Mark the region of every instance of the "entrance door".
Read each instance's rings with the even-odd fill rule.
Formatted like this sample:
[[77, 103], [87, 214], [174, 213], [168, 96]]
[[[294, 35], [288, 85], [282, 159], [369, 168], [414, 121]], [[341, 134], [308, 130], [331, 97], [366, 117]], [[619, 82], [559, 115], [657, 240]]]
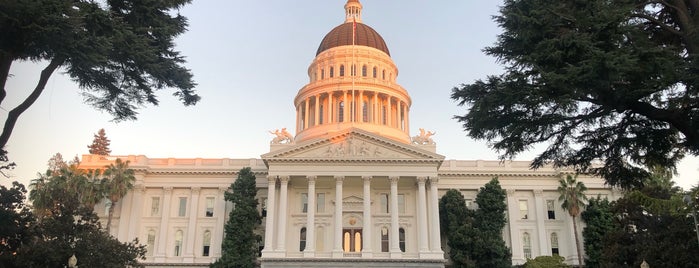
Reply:
[[343, 229], [343, 252], [361, 252], [362, 246], [362, 228], [353, 228], [351, 229]]

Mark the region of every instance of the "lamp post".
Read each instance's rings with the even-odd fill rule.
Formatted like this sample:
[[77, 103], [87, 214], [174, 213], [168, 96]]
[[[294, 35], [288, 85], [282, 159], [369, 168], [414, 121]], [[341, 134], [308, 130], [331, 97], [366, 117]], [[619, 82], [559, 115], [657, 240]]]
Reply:
[[683, 197], [684, 202], [688, 205], [692, 212], [693, 217], [694, 221], [694, 227], [697, 234], [697, 240], [699, 244], [699, 227], [697, 223], [697, 219], [696, 212], [693, 206], [693, 198], [689, 195], [684, 195], [684, 199]]

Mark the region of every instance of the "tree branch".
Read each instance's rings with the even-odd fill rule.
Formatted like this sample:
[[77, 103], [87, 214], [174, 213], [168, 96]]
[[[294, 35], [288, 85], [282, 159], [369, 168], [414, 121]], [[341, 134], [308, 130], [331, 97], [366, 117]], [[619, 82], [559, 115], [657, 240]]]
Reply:
[[52, 59], [48, 66], [42, 70], [38, 84], [29, 96], [20, 104], [9, 112], [8, 116], [3, 127], [2, 134], [0, 134], [0, 149], [5, 147], [16, 123], [20, 115], [25, 111], [36, 101], [43, 91], [52, 73], [61, 65], [62, 65], [65, 59], [64, 57], [59, 57]]
[[5, 88], [6, 82], [9, 76], [9, 72], [11, 65], [13, 61], [11, 55], [5, 54], [0, 54], [0, 103], [1, 105], [3, 101], [7, 94], [7, 92]]
[[635, 13], [630, 16], [633, 17], [640, 18], [648, 20], [673, 34], [683, 37], [683, 33], [672, 27], [661, 22], [655, 18], [646, 14], [640, 13]]

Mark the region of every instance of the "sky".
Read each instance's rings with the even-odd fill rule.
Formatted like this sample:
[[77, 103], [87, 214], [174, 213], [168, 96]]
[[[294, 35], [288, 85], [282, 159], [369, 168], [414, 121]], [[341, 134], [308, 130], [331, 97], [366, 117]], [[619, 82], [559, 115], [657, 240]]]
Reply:
[[[333, 28], [344, 21], [344, 0], [278, 0], [256, 1], [207, 0], [194, 2], [179, 11], [189, 19], [189, 30], [176, 39], [176, 47], [186, 58], [186, 67], [193, 71], [197, 93], [203, 98], [196, 106], [184, 107], [167, 89], [158, 93], [160, 105], [142, 107], [137, 121], [113, 122], [111, 116], [84, 104], [81, 89], [60, 70], [52, 75], [43, 93], [32, 107], [21, 116], [7, 146], [10, 159], [18, 164], [17, 168], [9, 172], [10, 179], [0, 178], [0, 184], [8, 185], [14, 180], [27, 184], [45, 170], [48, 159], [56, 153], [61, 153], [65, 159], [89, 153], [87, 147], [99, 129], [104, 128], [111, 143], [112, 155], [144, 155], [151, 158], [258, 158], [269, 151], [270, 130], [295, 127], [294, 96], [309, 80], [307, 70], [323, 37]], [[454, 86], [502, 73], [502, 66], [481, 51], [484, 47], [492, 46], [501, 31], [493, 20], [502, 1], [475, 1], [363, 0], [362, 20], [382, 35], [399, 70], [397, 80], [409, 93], [413, 101], [410, 111], [411, 137], [421, 128], [436, 132], [437, 152], [448, 159], [471, 160], [497, 160], [498, 153], [488, 148], [487, 141], [470, 139], [453, 116], [467, 111], [449, 98]], [[7, 84], [8, 97], [0, 108], [0, 119], [5, 120], [8, 111], [15, 107], [33, 89], [46, 62], [15, 62], [10, 70], [11, 76]], [[699, 182], [699, 157], [688, 157], [680, 163], [675, 181], [686, 190]], [[536, 148], [520, 155], [515, 160], [530, 160], [538, 153]]]

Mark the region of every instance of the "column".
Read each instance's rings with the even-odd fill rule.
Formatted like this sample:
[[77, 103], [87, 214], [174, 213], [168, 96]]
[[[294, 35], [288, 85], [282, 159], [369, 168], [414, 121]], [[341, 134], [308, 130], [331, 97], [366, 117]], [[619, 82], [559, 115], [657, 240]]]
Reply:
[[320, 94], [316, 94], [318, 95], [315, 95], [315, 104], [314, 121], [314, 125], [320, 125], [319, 116], [320, 118]]
[[372, 242], [371, 244], [373, 238], [372, 227], [373, 222], [371, 216], [371, 192], [370, 185], [372, 177], [370, 176], [362, 176], [363, 184], [363, 238], [362, 243], [363, 241], [362, 257], [367, 258], [372, 257]]
[[280, 190], [279, 211], [278, 215], [279, 219], [278, 221], [279, 225], [278, 227], [277, 244], [276, 250], [282, 253], [283, 256], [285, 256], [286, 248], [285, 249], [286, 244], [285, 243], [287, 224], [286, 225], [287, 215], [287, 206], [288, 202], [287, 195], [289, 176], [279, 176], [280, 186]]
[[304, 125], [303, 129], [307, 129], [308, 128], [310, 124], [309, 123], [310, 116], [309, 107], [309, 98], [306, 98], [305, 101], [304, 119]]
[[389, 96], [387, 96], [387, 112], [386, 110], [387, 123], [386, 125], [390, 127], [392, 126], [392, 114], [391, 101], [391, 97]]
[[304, 251], [304, 257], [314, 257], [315, 247], [315, 223], [316, 201], [316, 195], [315, 190], [316, 176], [307, 176], [308, 182], [308, 202], [306, 232], [306, 247]]
[[333, 116], [334, 116], [333, 97], [334, 92], [330, 92], [328, 93], [327, 110], [327, 121], [328, 123], [332, 123], [334, 120]]
[[133, 191], [134, 195], [134, 205], [131, 211], [128, 235], [128, 239], [131, 240], [138, 237], [140, 227], [139, 224], [141, 222], [143, 213], [143, 194], [145, 193], [146, 189], [143, 184], [136, 184]]
[[166, 248], [168, 240], [168, 235], [170, 212], [170, 206], [172, 195], [173, 187], [164, 187], [163, 192], [163, 206], [161, 212], [161, 219], [160, 226], [159, 235], [156, 241], [158, 245], [156, 253], [154, 257], [156, 262], [162, 262], [165, 260], [166, 252]]
[[391, 223], [389, 236], [390, 242], [390, 252], [391, 258], [397, 258], [401, 257], [401, 253], [399, 245], [399, 222], [398, 199], [398, 184], [399, 176], [389, 176], [390, 184], [390, 211]]
[[402, 120], [401, 122], [402, 126], [402, 130], [404, 130], [404, 131], [408, 129], [407, 126], [407, 103], [403, 102], [402, 103]]
[[438, 201], [438, 178], [432, 177], [430, 180], [430, 194], [429, 199], [430, 202], [429, 206], [430, 228], [430, 241], [431, 243], [430, 248], [433, 253], [442, 253], [441, 245], [440, 228], [439, 220]]
[[299, 106], [296, 107], [296, 113], [297, 111], [296, 117], [296, 121], [297, 125], [296, 129], [296, 133], [301, 132], [299, 131], [303, 130], [303, 126], [302, 122], [301, 111], [302, 109], [300, 103]]
[[342, 227], [343, 203], [342, 192], [343, 182], [344, 176], [335, 176], [336, 183], [335, 204], [335, 208], [334, 241], [335, 239], [332, 254], [333, 258], [343, 257], [342, 242]]
[[264, 258], [266, 254], [274, 251], [273, 245], [274, 247], [275, 221], [275, 198], [276, 194], [275, 190], [276, 186], [276, 177], [269, 175], [267, 176], [268, 184], [267, 202], [266, 211], [266, 220], [264, 233], [265, 237], [265, 244], [262, 253]]
[[355, 121], [364, 123], [363, 119], [364, 117], [363, 115], [364, 113], [363, 90], [359, 90], [359, 97], [357, 101], [357, 118]]
[[343, 123], [348, 122], [350, 121], [348, 116], [349, 114], [350, 106], [348, 101], [347, 100], [347, 91], [343, 91], [343, 106], [344, 104], [343, 113]]
[[184, 237], [184, 241], [189, 241], [184, 244], [184, 262], [190, 263], [193, 262], [194, 254], [194, 241], [196, 241], [196, 223], [198, 211], [197, 212], [199, 196], [201, 188], [199, 187], [191, 187], [190, 199], [189, 216], [186, 236]]
[[426, 192], [426, 183], [427, 177], [417, 177], [418, 194], [417, 195], [417, 215], [418, 223], [417, 227], [418, 237], [418, 246], [420, 254], [429, 252], [428, 237], [427, 233], [429, 229], [427, 222]]
[[211, 245], [212, 252], [211, 256], [216, 257], [221, 257], [221, 250], [222, 240], [224, 236], [224, 228], [226, 213], [225, 215], [227, 202], [224, 197], [228, 189], [227, 187], [219, 187], [218, 189], [214, 211], [214, 217], [216, 217], [216, 225], [213, 230], [212, 237]]
[[521, 240], [519, 232], [515, 227], [515, 223], [518, 219], [518, 215], [519, 209], [517, 200], [515, 198], [515, 189], [507, 189], [507, 202], [508, 208], [507, 212], [508, 219], [507, 221], [509, 226], [512, 258], [513, 263], [521, 263], [524, 261], [522, 249], [521, 244]]
[[543, 197], [543, 190], [539, 189], [534, 190], [535, 201], [536, 219], [537, 229], [536, 233], [539, 239], [538, 243], [539, 245], [539, 254], [533, 256], [542, 255], [551, 255], [549, 251], [548, 243], [547, 234], [545, 227], [545, 221], [547, 217], [544, 212], [547, 211]]

